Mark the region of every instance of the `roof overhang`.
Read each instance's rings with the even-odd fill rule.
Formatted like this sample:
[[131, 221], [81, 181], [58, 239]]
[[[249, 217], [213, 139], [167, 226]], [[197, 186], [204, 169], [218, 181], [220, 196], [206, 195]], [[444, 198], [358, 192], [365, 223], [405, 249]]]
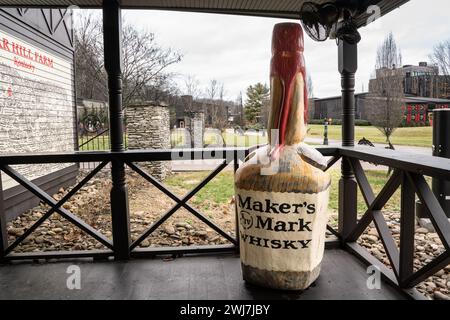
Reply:
[[[298, 19], [300, 10], [303, 4], [308, 1], [302, 0], [261, 0], [257, 1], [239, 0], [119, 0], [123, 9], [145, 9], [196, 12], [254, 16], [293, 19]], [[67, 7], [75, 5], [84, 8], [101, 8], [103, 0], [0, 0], [0, 6], [27, 7]], [[347, 1], [350, 3], [364, 3], [376, 5], [380, 8], [380, 12], [381, 16], [385, 15], [410, 0], [340, 0], [340, 2]], [[361, 12], [355, 19], [357, 26], [362, 27], [373, 21], [370, 17], [373, 13]], [[321, 3], [331, 2], [329, 0], [309, 0], [310, 2]]]

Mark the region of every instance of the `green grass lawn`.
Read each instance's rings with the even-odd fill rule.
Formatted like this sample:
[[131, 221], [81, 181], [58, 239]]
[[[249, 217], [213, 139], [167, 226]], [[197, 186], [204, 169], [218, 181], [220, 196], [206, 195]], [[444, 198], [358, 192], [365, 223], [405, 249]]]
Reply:
[[[399, 128], [393, 133], [392, 142], [395, 145], [405, 145], [425, 147], [431, 147], [432, 143], [432, 127], [414, 127], [410, 128]], [[364, 137], [374, 143], [386, 143], [386, 140], [382, 133], [375, 127], [357, 126], [355, 129], [355, 133], [356, 141], [358, 141]], [[308, 137], [323, 138], [324, 126], [322, 125], [310, 125], [309, 129]], [[329, 126], [329, 131], [328, 136], [330, 140], [341, 140], [341, 126]]]
[[[412, 128], [398, 128], [394, 133], [392, 139], [393, 145], [405, 145], [425, 147], [431, 147], [432, 143], [432, 127], [414, 127]], [[239, 135], [228, 133], [223, 135], [228, 146], [248, 147], [250, 146], [267, 143], [267, 136], [245, 135]], [[374, 127], [359, 126], [355, 128], [356, 142], [364, 137], [374, 143], [386, 143], [385, 139], [381, 132]], [[91, 141], [80, 149], [81, 151], [104, 150], [109, 150], [109, 136], [105, 135], [97, 138]], [[211, 132], [206, 132], [204, 139], [205, 145], [219, 145], [223, 142], [221, 136]], [[309, 125], [308, 137], [323, 139], [324, 125]], [[329, 139], [338, 141], [341, 140], [341, 126], [329, 126]], [[181, 131], [171, 133], [171, 139], [172, 145], [183, 145], [185, 137]]]
[[[431, 147], [432, 143], [432, 127], [413, 127], [411, 128], [398, 128], [391, 139], [394, 145], [399, 145], [427, 147]], [[227, 133], [224, 136], [227, 145], [234, 145], [240, 147], [246, 147], [258, 144], [267, 144], [267, 136], [243, 136]], [[386, 140], [384, 136], [377, 128], [370, 126], [357, 126], [355, 129], [355, 138], [357, 142], [364, 137], [374, 143], [386, 143]], [[323, 139], [324, 125], [309, 125], [308, 137]], [[340, 141], [341, 139], [341, 126], [329, 126], [329, 139]], [[217, 144], [221, 142], [221, 138], [208, 132], [205, 136], [205, 144]]]
[[[109, 143], [109, 135], [105, 135], [105, 136], [98, 137], [88, 142], [82, 146], [80, 147], [80, 151], [96, 151], [107, 150], [110, 148]], [[87, 138], [83, 138], [85, 139], [81, 142], [83, 143], [89, 139]]]
[[[267, 141], [267, 136], [245, 135], [241, 136], [236, 134], [226, 133], [223, 136], [227, 145], [232, 146], [243, 147], [247, 147], [260, 144], [266, 144], [268, 140]], [[213, 144], [217, 144], [221, 143], [222, 139], [216, 135], [211, 133], [205, 133], [205, 144], [209, 145]]]
[[[234, 177], [232, 171], [224, 171], [207, 184], [193, 199], [193, 203], [200, 206], [204, 210], [210, 210], [211, 202], [221, 204], [228, 203], [234, 194]], [[207, 176], [210, 172], [191, 172], [187, 173], [178, 173], [168, 178], [165, 182], [166, 185], [174, 187], [184, 192], [190, 191]], [[340, 169], [331, 169], [330, 173], [332, 180], [332, 184], [330, 192], [330, 199], [329, 206], [330, 210], [337, 212], [338, 208], [338, 184], [340, 177]], [[388, 179], [387, 172], [382, 170], [378, 171], [366, 171], [368, 179], [376, 195], [384, 186]], [[400, 211], [400, 191], [397, 191], [384, 208], [389, 211], [396, 212]], [[367, 208], [360, 192], [358, 194], [358, 213], [363, 214]]]
[[[109, 150], [110, 148], [109, 138], [109, 134], [107, 134], [95, 138], [95, 139], [91, 140], [87, 143], [81, 147], [79, 151], [100, 151]], [[89, 137], [84, 137], [81, 143], [85, 143], [84, 142], [89, 140], [91, 138]], [[128, 139], [127, 135], [124, 135], [125, 143], [126, 146], [127, 144], [127, 139]]]

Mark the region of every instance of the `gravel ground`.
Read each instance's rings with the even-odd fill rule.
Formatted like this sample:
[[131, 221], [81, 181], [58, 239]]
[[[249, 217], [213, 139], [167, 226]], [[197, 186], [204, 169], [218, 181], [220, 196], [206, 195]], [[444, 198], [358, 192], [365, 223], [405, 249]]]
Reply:
[[[105, 249], [105, 247], [68, 222], [57, 214], [54, 214], [16, 248], [14, 252], [26, 252], [64, 250], [82, 250]], [[220, 236], [184, 209], [180, 209], [150, 236], [141, 243], [140, 247], [178, 246], [224, 244], [228, 241]], [[63, 206], [80, 217], [107, 237], [112, 238], [109, 196], [111, 181], [107, 176], [100, 173], [97, 177], [93, 179]], [[173, 201], [134, 173], [129, 173], [127, 179], [129, 187], [130, 209], [130, 221], [132, 240], [136, 239], [143, 232], [160, 216], [174, 205]], [[423, 228], [417, 227], [415, 238], [416, 242], [416, 248], [414, 266], [416, 271], [445, 250], [437, 234], [429, 232]], [[416, 287], [430, 299], [450, 299], [450, 266], [448, 266]], [[232, 198], [228, 204], [202, 203], [203, 207], [209, 208], [203, 213], [229, 234], [234, 236], [235, 229], [234, 204]], [[20, 235], [47, 211], [48, 206], [41, 204], [7, 224], [8, 234], [10, 242]], [[359, 243], [366, 248], [376, 257], [389, 266], [389, 262], [376, 230], [372, 224], [359, 239]], [[385, 215], [394, 238], [398, 243], [400, 235], [400, 213], [389, 213]], [[52, 197], [57, 200], [61, 199], [67, 191], [62, 189]], [[175, 189], [173, 191], [181, 196], [183, 192]]]
[[[416, 227], [415, 242], [414, 271], [418, 270], [443, 253], [445, 249], [437, 234], [419, 226]], [[420, 284], [416, 287], [419, 291], [431, 299], [446, 300], [450, 300], [450, 264], [445, 269], [440, 271]], [[360, 238], [358, 242], [369, 250], [372, 254], [386, 265], [389, 266], [389, 261], [375, 226], [371, 225]], [[398, 247], [400, 240], [400, 213], [384, 214], [394, 239]]]

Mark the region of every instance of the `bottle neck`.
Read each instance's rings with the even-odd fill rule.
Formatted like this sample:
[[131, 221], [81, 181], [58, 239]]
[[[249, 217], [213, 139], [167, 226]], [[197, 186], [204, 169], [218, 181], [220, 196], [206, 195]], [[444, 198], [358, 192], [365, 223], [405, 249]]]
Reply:
[[[306, 135], [307, 125], [307, 90], [305, 80], [305, 73], [306, 74], [303, 56], [301, 52], [280, 52], [273, 55], [271, 63], [271, 108], [268, 125], [269, 133], [269, 143], [272, 145], [278, 145], [278, 148], [288, 145], [292, 145], [297, 144], [303, 141]], [[273, 130], [277, 130], [275, 136]]]

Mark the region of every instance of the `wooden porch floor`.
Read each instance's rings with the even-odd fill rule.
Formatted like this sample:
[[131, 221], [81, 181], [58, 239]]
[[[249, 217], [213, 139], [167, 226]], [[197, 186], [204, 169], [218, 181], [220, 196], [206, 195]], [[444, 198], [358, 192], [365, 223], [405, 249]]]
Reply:
[[[228, 254], [184, 257], [169, 261], [164, 261], [160, 258], [122, 262], [104, 261], [100, 262], [82, 261], [68, 261], [51, 263], [33, 264], [24, 262], [0, 266], [0, 299], [172, 299], [216, 299], [220, 300], [235, 299], [292, 299], [305, 300], [318, 299], [393, 300], [404, 299], [404, 296], [387, 284], [382, 283], [380, 290], [369, 290], [366, 285], [367, 278], [366, 267], [356, 258], [343, 250], [331, 249], [326, 251], [320, 278], [316, 282], [315, 286], [302, 293], [289, 293], [264, 289], [245, 284], [242, 280], [238, 255]], [[81, 268], [81, 290], [69, 290], [66, 285], [67, 267], [74, 264]]]

